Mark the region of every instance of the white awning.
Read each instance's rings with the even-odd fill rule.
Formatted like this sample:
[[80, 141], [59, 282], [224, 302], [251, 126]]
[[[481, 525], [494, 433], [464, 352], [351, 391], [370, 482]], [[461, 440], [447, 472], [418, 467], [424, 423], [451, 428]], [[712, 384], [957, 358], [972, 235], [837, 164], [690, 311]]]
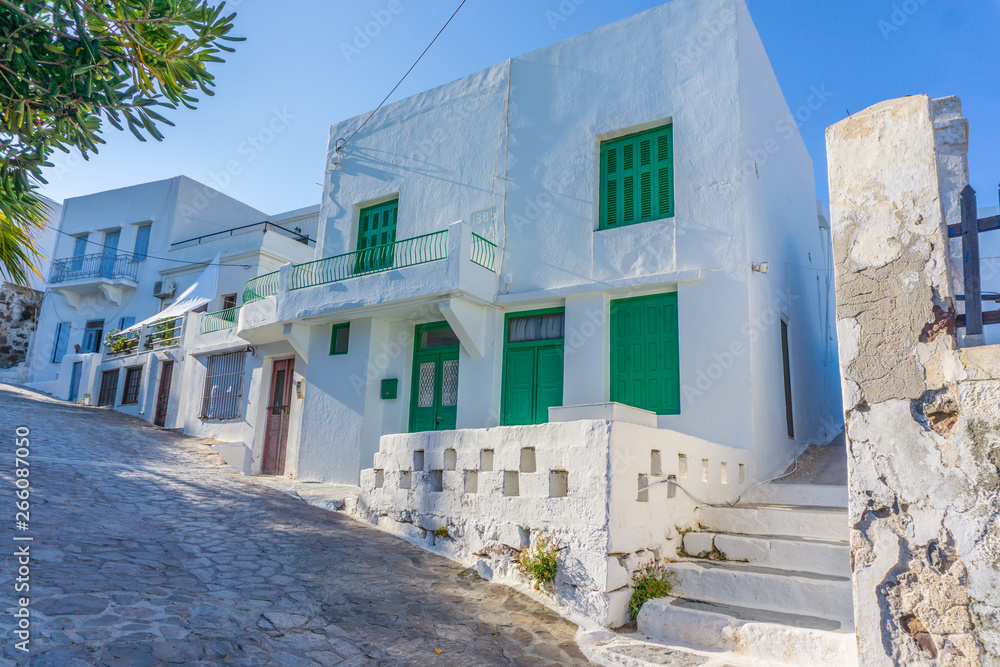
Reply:
[[155, 315], [131, 326], [126, 331], [138, 330], [142, 327], [163, 320], [177, 317], [208, 303], [217, 297], [218, 287], [220, 254], [217, 254], [212, 261], [194, 283], [190, 286], [169, 306]]

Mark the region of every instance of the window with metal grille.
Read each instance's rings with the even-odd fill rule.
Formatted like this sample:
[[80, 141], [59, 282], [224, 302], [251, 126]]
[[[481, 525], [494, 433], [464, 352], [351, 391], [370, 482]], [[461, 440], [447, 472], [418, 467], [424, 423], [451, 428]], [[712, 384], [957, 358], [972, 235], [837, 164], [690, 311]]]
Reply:
[[114, 405], [117, 393], [119, 370], [115, 370], [105, 371], [102, 373], [100, 390], [98, 398], [98, 406], [107, 406]]
[[227, 310], [233, 308], [237, 305], [237, 294], [233, 293], [231, 294], [222, 295], [222, 310]]
[[202, 412], [202, 419], [230, 419], [239, 418], [243, 384], [245, 361], [245, 351], [209, 356]]
[[655, 220], [674, 217], [673, 137], [672, 124], [607, 141], [601, 142], [599, 229], [608, 229]]
[[141, 382], [142, 370], [142, 366], [130, 367], [126, 369], [125, 384], [122, 399], [122, 405], [137, 404]]

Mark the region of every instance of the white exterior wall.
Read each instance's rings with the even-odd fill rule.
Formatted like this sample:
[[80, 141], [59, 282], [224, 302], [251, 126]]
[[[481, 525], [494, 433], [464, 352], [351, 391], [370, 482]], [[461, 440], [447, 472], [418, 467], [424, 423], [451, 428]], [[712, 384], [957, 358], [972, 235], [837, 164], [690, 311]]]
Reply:
[[[768, 262], [768, 274], [744, 271], [750, 294], [749, 326], [727, 346], [717, 350], [722, 356], [750, 352], [754, 419], [753, 428], [758, 468], [763, 474], [780, 473], [800, 450], [810, 443], [827, 444], [843, 426], [838, 373], [832, 328], [834, 303], [828, 229], [821, 229], [815, 199], [813, 166], [746, 7], [741, 5], [738, 13], [740, 81], [744, 149], [740, 176], [745, 185], [748, 219], [747, 253], [744, 264]], [[788, 321], [793, 396], [794, 438], [790, 439], [787, 432], [781, 340], [781, 319]]]
[[[445, 319], [432, 309], [453, 294], [474, 292], [486, 311], [479, 325], [487, 330], [483, 357], [463, 343], [460, 364], [459, 429], [499, 424], [503, 313], [546, 307], [566, 307], [565, 405], [607, 402], [610, 392], [610, 300], [677, 291], [680, 332], [681, 414], [659, 416], [657, 425], [723, 445], [757, 450], [757, 470], [766, 475], [784, 466], [807, 442], [825, 442], [838, 421], [837, 394], [828, 388], [834, 377], [824, 365], [829, 334], [828, 245], [818, 227], [811, 162], [794, 124], [781, 131], [791, 134], [750, 179], [744, 173], [749, 150], [773, 137], [789, 112], [745, 6], [741, 0], [676, 0], [666, 5], [539, 50], [381, 109], [338, 155], [337, 140], [351, 135], [366, 115], [333, 125], [316, 257], [327, 257], [356, 249], [359, 208], [399, 196], [397, 241], [440, 230], [458, 218], [503, 248], [503, 258], [489, 295], [439, 276], [452, 273], [450, 260], [290, 293], [255, 305], [243, 326], [273, 337], [268, 322], [346, 320], [374, 315], [392, 321], [395, 334], [412, 334], [415, 323]], [[600, 141], [668, 123], [674, 127], [675, 217], [598, 232]], [[347, 482], [356, 471], [339, 472], [338, 447], [362, 452], [360, 464], [366, 468], [373, 434], [406, 431], [412, 345], [409, 341], [392, 366], [370, 380], [399, 377], [400, 397], [393, 407], [354, 399], [347, 422], [343, 439], [303, 461], [299, 475]], [[759, 323], [786, 289], [794, 296], [789, 309], [797, 438], [786, 436], [779, 324]], [[309, 410], [305, 431], [329, 432], [332, 416]], [[414, 316], [405, 309], [421, 298], [433, 313]], [[771, 274], [751, 273], [751, 262], [769, 261]], [[492, 206], [498, 210], [495, 223], [472, 213]], [[816, 266], [818, 270], [786, 274], [785, 264]]]

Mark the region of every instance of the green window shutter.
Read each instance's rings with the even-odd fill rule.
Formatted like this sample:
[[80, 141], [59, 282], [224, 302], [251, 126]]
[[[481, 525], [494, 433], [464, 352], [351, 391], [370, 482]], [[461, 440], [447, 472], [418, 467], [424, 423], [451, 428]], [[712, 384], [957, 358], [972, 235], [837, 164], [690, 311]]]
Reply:
[[677, 293], [661, 295], [618, 300], [611, 302], [611, 400], [662, 414], [680, 414], [679, 350]]
[[673, 216], [673, 173], [672, 126], [669, 125], [601, 143], [601, 173], [599, 219], [600, 228], [605, 229], [655, 220]]
[[356, 270], [359, 273], [382, 270], [392, 267], [393, 261], [393, 246], [395, 242], [399, 199], [361, 209], [359, 217]]
[[658, 213], [661, 218], [674, 216], [673, 169], [673, 155], [672, 126], [667, 126], [656, 133], [656, 156], [655, 183], [656, 191], [655, 198]]

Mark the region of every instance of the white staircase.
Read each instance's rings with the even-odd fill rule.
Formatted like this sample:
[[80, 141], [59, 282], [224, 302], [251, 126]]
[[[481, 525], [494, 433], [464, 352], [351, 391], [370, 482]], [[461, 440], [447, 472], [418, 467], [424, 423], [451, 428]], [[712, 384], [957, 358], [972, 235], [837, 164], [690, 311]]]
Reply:
[[684, 558], [670, 566], [678, 575], [677, 597], [646, 602], [638, 618], [639, 630], [651, 638], [713, 649], [721, 649], [780, 664], [799, 665], [857, 665], [854, 629], [846, 487], [781, 484], [767, 484], [753, 490], [734, 507], [700, 507], [697, 511], [699, 529], [683, 536]]

